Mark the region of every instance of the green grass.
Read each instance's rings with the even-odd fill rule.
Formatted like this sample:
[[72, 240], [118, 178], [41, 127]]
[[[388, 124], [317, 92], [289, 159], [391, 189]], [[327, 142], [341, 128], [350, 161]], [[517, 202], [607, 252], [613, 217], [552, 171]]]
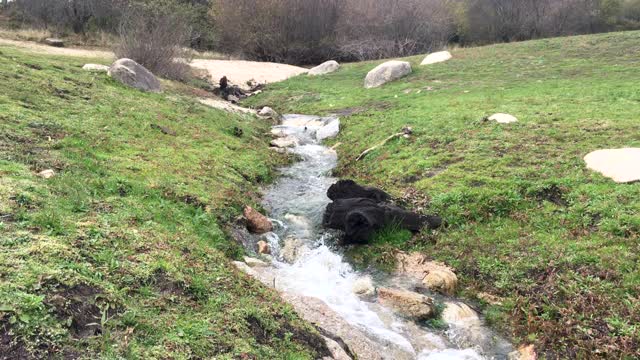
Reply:
[[[353, 113], [342, 117], [342, 132], [337, 139], [340, 162], [336, 175], [386, 189], [410, 207], [425, 207], [425, 212], [441, 214], [449, 226], [435, 233], [426, 233], [400, 244], [373, 244], [362, 254], [384, 256], [397, 248], [422, 251], [455, 267], [461, 280], [459, 295], [473, 299], [482, 291], [504, 298], [502, 307], [484, 304], [488, 319], [519, 343], [534, 342], [543, 358], [591, 357], [630, 358], [640, 357], [640, 266], [640, 183], [620, 185], [586, 169], [582, 157], [597, 148], [640, 147], [640, 31], [553, 39], [453, 50], [454, 60], [426, 67], [419, 66], [422, 56], [408, 58], [415, 71], [404, 79], [374, 89], [363, 89], [363, 78], [378, 62], [347, 64], [336, 73], [316, 78], [301, 76], [268, 87], [264, 93], [247, 101], [251, 105], [269, 105], [284, 113]], [[415, 130], [411, 139], [395, 139], [356, 163], [357, 155], [407, 125]], [[489, 115], [502, 111], [519, 117], [519, 123], [503, 125], [483, 120]]]
[[[154, 359], [235, 358], [287, 359], [316, 358], [318, 334], [279, 299], [277, 295], [234, 269], [228, 258], [241, 256], [243, 249], [225, 235], [225, 224], [239, 214], [243, 205], [259, 201], [258, 186], [274, 179], [272, 168], [284, 161], [267, 150], [269, 124], [249, 117], [232, 115], [200, 105], [189, 94], [192, 90], [183, 85], [166, 82], [163, 94], [147, 94], [122, 86], [104, 75], [81, 71], [83, 60], [30, 54], [8, 47], [0, 47], [0, 339], [0, 354], [9, 358], [103, 358]], [[36, 176], [37, 172], [51, 168], [58, 174], [47, 181]], [[173, 129], [177, 136], [166, 135], [151, 124]], [[244, 131], [241, 137], [234, 136], [236, 126]]]

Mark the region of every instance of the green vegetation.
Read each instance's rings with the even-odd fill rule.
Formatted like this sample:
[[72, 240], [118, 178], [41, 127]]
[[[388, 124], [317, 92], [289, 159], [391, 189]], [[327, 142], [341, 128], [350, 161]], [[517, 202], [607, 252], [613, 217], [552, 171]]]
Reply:
[[[254, 204], [258, 200], [257, 185], [272, 180], [272, 167], [283, 161], [267, 150], [268, 123], [207, 108], [187, 95], [192, 89], [166, 81], [164, 94], [149, 94], [126, 88], [104, 75], [81, 71], [82, 60], [23, 53], [10, 47], [0, 47], [0, 274], [0, 357], [16, 359], [41, 358], [127, 358], [131, 359], [244, 358], [314, 358], [324, 346], [315, 330], [298, 318], [291, 308], [281, 303], [276, 293], [263, 287], [234, 269], [226, 255], [238, 257], [243, 249], [225, 236], [224, 223], [238, 215], [243, 204]], [[35, 176], [43, 169], [54, 169], [58, 175], [47, 180]]]
[[[410, 76], [376, 89], [363, 89], [363, 78], [378, 62], [348, 64], [334, 74], [314, 78], [302, 76], [271, 86], [249, 104], [272, 106], [282, 113], [342, 113], [342, 133], [337, 139], [340, 162], [336, 175], [386, 189], [410, 206], [443, 216], [449, 226], [437, 232], [424, 234], [402, 244], [393, 243], [393, 248], [422, 251], [455, 267], [461, 280], [460, 296], [474, 299], [481, 291], [503, 298], [502, 305], [484, 304], [488, 319], [513, 337], [516, 343], [533, 342], [542, 356], [548, 358], [637, 358], [640, 354], [640, 239], [640, 184], [617, 184], [585, 168], [583, 156], [597, 148], [640, 147], [640, 105], [639, 75], [640, 31], [564, 38], [455, 50], [451, 61], [426, 67], [419, 66], [422, 56], [408, 58], [415, 70]], [[361, 152], [407, 125], [412, 126], [415, 134], [410, 139], [398, 138], [377, 149], [359, 162], [354, 161]], [[484, 120], [497, 111], [516, 115], [521, 122], [504, 125]], [[376, 243], [366, 253], [384, 255], [389, 245]]]

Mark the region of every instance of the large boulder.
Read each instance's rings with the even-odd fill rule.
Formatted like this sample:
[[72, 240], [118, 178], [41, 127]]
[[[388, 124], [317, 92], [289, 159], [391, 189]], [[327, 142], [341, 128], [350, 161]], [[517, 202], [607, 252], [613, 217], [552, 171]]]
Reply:
[[627, 183], [640, 181], [640, 148], [623, 148], [621, 149], [605, 149], [592, 152], [586, 155], [584, 159], [588, 168], [600, 173], [604, 176], [610, 178], [617, 183]]
[[105, 65], [97, 64], [85, 64], [82, 68], [83, 70], [91, 72], [108, 72], [110, 67]]
[[403, 316], [417, 321], [426, 320], [434, 316], [435, 310], [433, 299], [420, 294], [408, 291], [386, 288], [378, 288], [378, 298], [380, 303], [390, 308], [397, 313]]
[[426, 56], [424, 60], [421, 63], [421, 65], [428, 65], [443, 62], [448, 60], [452, 58], [452, 56], [450, 52], [446, 51], [439, 51], [441, 52], [432, 53]]
[[433, 229], [439, 227], [443, 221], [437, 216], [424, 216], [401, 208], [385, 201], [389, 199], [388, 195], [381, 190], [373, 188], [363, 187], [350, 180], [343, 180], [330, 187], [327, 192], [328, 197], [333, 201], [326, 206], [323, 218], [323, 225], [328, 228], [343, 231], [345, 235], [343, 239], [344, 244], [357, 243], [366, 243], [376, 231], [387, 225], [396, 224], [410, 231], [417, 232], [426, 227]]
[[248, 206], [244, 209], [243, 214], [247, 221], [247, 228], [250, 232], [258, 234], [263, 234], [269, 232], [273, 230], [273, 226], [267, 217], [263, 215], [251, 207]]
[[330, 73], [337, 71], [340, 67], [339, 63], [333, 60], [331, 60], [323, 63], [311, 69], [308, 73], [309, 75], [314, 76], [322, 75]]
[[133, 60], [125, 58], [123, 58], [114, 62], [109, 69], [108, 75], [120, 82], [128, 86], [147, 92], [161, 92], [161, 86], [159, 80], [147, 69]]
[[394, 60], [392, 61], [388, 61], [377, 66], [367, 74], [364, 84], [365, 88], [373, 88], [378, 87], [388, 82], [404, 77], [413, 71], [409, 62], [399, 61]]

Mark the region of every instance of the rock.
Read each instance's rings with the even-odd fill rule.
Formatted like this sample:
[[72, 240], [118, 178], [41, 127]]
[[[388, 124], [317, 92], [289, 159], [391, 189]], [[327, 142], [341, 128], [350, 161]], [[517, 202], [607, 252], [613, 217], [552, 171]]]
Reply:
[[326, 125], [322, 127], [316, 131], [316, 140], [321, 141], [330, 138], [336, 137], [340, 130], [340, 121], [341, 120], [337, 119], [332, 120]]
[[85, 64], [82, 68], [83, 70], [93, 72], [108, 72], [109, 70], [109, 66], [98, 64]]
[[287, 132], [284, 129], [280, 128], [275, 128], [275, 127], [270, 130], [271, 134], [275, 137], [284, 137], [288, 136]]
[[247, 228], [250, 232], [254, 233], [261, 234], [269, 232], [273, 230], [273, 226], [267, 217], [263, 215], [251, 207], [247, 206], [242, 213], [247, 220]]
[[56, 174], [54, 170], [50, 169], [46, 169], [38, 173], [37, 175], [42, 178], [47, 179], [54, 177]]
[[253, 277], [257, 277], [257, 272], [247, 265], [246, 263], [238, 261], [233, 261], [232, 264], [239, 270]]
[[443, 294], [450, 295], [454, 293], [457, 286], [457, 277], [452, 269], [443, 264], [437, 262], [427, 261], [424, 255], [417, 253], [408, 254], [400, 253], [396, 256], [397, 263], [396, 272], [410, 276], [421, 281], [424, 286], [431, 290], [439, 292]]
[[365, 198], [374, 200], [377, 202], [383, 202], [391, 200], [391, 196], [382, 190], [373, 187], [361, 186], [352, 180], [346, 179], [345, 180], [341, 180], [331, 185], [327, 191], [327, 195], [330, 200], [348, 199], [355, 198]]
[[270, 142], [270, 145], [275, 147], [280, 148], [294, 147], [299, 145], [299, 141], [296, 137], [292, 136], [285, 136], [287, 137], [283, 137], [275, 139]]
[[64, 41], [60, 39], [56, 38], [46, 38], [45, 41], [46, 44], [55, 47], [64, 47]]
[[480, 319], [477, 313], [467, 305], [463, 303], [456, 303], [452, 302], [447, 304], [442, 314], [442, 320], [450, 324], [458, 324], [463, 325], [468, 324], [477, 325], [481, 325]]
[[640, 181], [640, 148], [622, 148], [620, 149], [605, 149], [592, 152], [586, 155], [584, 159], [588, 168], [600, 173], [604, 176], [610, 178], [617, 183], [627, 183]]
[[280, 116], [276, 111], [269, 107], [265, 106], [258, 112], [258, 115], [269, 118], [275, 120], [279, 120], [280, 118]]
[[389, 203], [380, 203], [374, 200], [366, 198], [354, 198], [352, 199], [337, 199], [327, 205], [323, 217], [323, 226], [327, 228], [344, 231], [343, 244], [366, 244], [375, 232], [389, 224], [397, 224], [402, 228], [416, 233], [425, 227], [433, 229], [441, 225], [441, 219], [436, 216], [425, 216], [405, 210]]
[[420, 294], [408, 291], [385, 288], [378, 288], [378, 298], [380, 303], [390, 308], [399, 314], [411, 319], [418, 321], [428, 319], [434, 315], [434, 303], [432, 299]]
[[306, 297], [283, 292], [282, 296], [285, 301], [292, 305], [296, 312], [306, 321], [310, 323], [319, 330], [321, 334], [345, 345], [354, 356], [352, 358], [372, 360], [382, 360], [383, 358], [381, 354], [390, 352], [386, 349], [370, 340], [359, 330], [345, 321], [342, 317], [329, 308], [322, 300], [311, 297]]
[[231, 102], [233, 104], [237, 104], [240, 100], [240, 98], [234, 95], [230, 95], [228, 96], [227, 97], [227, 101]]
[[123, 58], [114, 62], [108, 70], [108, 75], [126, 85], [147, 92], [161, 92], [161, 86], [159, 81], [151, 72], [141, 65], [131, 59]]
[[499, 123], [513, 123], [518, 121], [519, 120], [515, 117], [509, 114], [500, 113], [496, 113], [488, 118], [489, 120], [498, 122]]
[[503, 303], [504, 299], [500, 297], [487, 293], [483, 292], [479, 292], [476, 296], [478, 299], [483, 301], [491, 305], [497, 306], [501, 306]]
[[446, 61], [452, 58], [452, 56], [450, 52], [446, 51], [442, 51], [433, 53], [427, 55], [423, 61], [422, 60], [421, 65], [426, 65], [438, 63]]
[[352, 290], [355, 294], [363, 296], [369, 296], [375, 294], [375, 289], [372, 280], [370, 276], [364, 276], [357, 279], [352, 286]]
[[296, 238], [289, 237], [285, 239], [284, 244], [281, 251], [281, 255], [284, 261], [290, 263], [294, 263], [303, 255], [309, 251], [309, 248], [300, 240]]
[[327, 337], [323, 336], [323, 338], [331, 354], [331, 357], [325, 357], [321, 360], [353, 360], [351, 356], [349, 356], [345, 350], [335, 341]]
[[411, 66], [409, 62], [397, 61], [388, 61], [379, 65], [368, 73], [365, 79], [365, 88], [373, 88], [378, 87], [390, 81], [396, 80], [409, 74], [412, 72]]
[[258, 241], [257, 246], [259, 255], [260, 254], [267, 254], [265, 255], [271, 254], [271, 250], [269, 245], [266, 241], [260, 240], [262, 241]]
[[329, 60], [311, 69], [308, 73], [309, 75], [314, 76], [322, 75], [330, 73], [337, 71], [340, 67], [339, 63], [333, 60]]
[[267, 267], [268, 265], [267, 263], [261, 260], [254, 258], [244, 256], [244, 261], [249, 267], [253, 268], [258, 267]]
[[449, 269], [443, 266], [442, 268], [437, 268], [429, 271], [425, 277], [422, 281], [423, 285], [429, 289], [440, 293], [446, 295], [452, 296], [455, 292], [458, 280], [456, 275]]
[[508, 360], [536, 360], [537, 356], [534, 345], [530, 344], [531, 345], [523, 345], [518, 348], [519, 349], [508, 354]]

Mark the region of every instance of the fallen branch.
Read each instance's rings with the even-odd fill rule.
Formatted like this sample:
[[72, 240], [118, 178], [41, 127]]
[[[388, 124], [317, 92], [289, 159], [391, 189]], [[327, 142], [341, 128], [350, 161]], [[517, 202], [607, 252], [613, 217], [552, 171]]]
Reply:
[[407, 138], [412, 134], [412, 130], [410, 127], [406, 127], [401, 130], [403, 131], [392, 135], [388, 137], [380, 143], [372, 147], [367, 149], [360, 154], [356, 159], [356, 161], [358, 161], [365, 157], [367, 154], [376, 149], [385, 145], [389, 141], [399, 137], [403, 136]]

